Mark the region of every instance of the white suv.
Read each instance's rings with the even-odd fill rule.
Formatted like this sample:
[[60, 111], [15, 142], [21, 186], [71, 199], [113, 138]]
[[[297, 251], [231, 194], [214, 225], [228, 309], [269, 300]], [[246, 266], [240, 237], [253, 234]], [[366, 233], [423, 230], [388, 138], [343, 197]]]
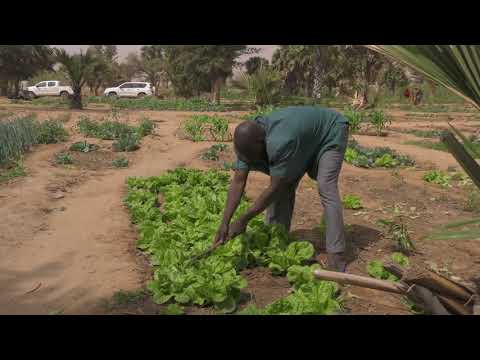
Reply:
[[107, 88], [104, 92], [104, 96], [115, 97], [136, 97], [141, 98], [147, 96], [152, 96], [154, 93], [154, 89], [150, 83], [140, 82], [128, 82], [124, 83], [117, 87]]

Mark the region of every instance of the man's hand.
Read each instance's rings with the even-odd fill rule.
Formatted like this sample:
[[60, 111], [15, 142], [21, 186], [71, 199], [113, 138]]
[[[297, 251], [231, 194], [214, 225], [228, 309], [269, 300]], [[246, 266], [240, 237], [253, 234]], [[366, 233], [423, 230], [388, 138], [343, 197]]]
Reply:
[[222, 224], [217, 232], [214, 242], [214, 246], [219, 245], [224, 243], [228, 240], [229, 230], [229, 225], [227, 224]]
[[246, 229], [248, 224], [248, 220], [243, 217], [240, 217], [237, 221], [230, 225], [229, 233], [228, 234], [228, 240], [234, 239], [236, 237], [246, 232]]

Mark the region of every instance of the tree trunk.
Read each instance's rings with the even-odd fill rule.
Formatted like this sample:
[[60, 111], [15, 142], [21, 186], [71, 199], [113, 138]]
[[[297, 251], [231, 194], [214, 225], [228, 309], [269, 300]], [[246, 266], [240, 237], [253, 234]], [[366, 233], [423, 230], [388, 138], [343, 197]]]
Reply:
[[79, 110], [83, 109], [82, 99], [81, 88], [74, 88], [74, 93], [71, 99], [71, 108], [74, 109], [79, 109]]
[[216, 79], [213, 85], [212, 93], [212, 97], [211, 101], [217, 103], [215, 104], [220, 104], [220, 92], [221, 88], [222, 80], [223, 79], [219, 78], [217, 79]]
[[14, 84], [14, 97], [17, 98], [19, 94], [20, 86], [20, 81], [19, 79], [15, 79]]
[[318, 99], [322, 98], [321, 97], [321, 93], [323, 76], [323, 65], [321, 60], [321, 51], [318, 47], [315, 52], [315, 67], [314, 71], [313, 88], [312, 94], [313, 98]]
[[396, 82], [394, 81], [392, 81], [390, 85], [391, 96], [394, 97], [396, 92]]
[[8, 81], [6, 80], [2, 80], [0, 83], [0, 95], [3, 96], [7, 96], [8, 90]]

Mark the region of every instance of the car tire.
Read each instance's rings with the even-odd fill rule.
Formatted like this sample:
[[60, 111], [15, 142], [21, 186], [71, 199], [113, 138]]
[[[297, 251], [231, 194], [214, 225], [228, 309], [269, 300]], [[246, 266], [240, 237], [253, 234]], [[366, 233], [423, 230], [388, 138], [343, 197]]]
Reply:
[[60, 94], [61, 98], [64, 99], [68, 99], [69, 97], [69, 93], [65, 91], [62, 91]]
[[118, 97], [117, 93], [113, 92], [110, 92], [108, 95], [109, 98], [113, 99], [117, 99]]
[[26, 93], [27, 100], [32, 100], [36, 98], [35, 94], [32, 92], [30, 91]]
[[144, 93], [139, 93], [137, 96], [137, 98], [141, 99], [145, 97], [147, 95]]

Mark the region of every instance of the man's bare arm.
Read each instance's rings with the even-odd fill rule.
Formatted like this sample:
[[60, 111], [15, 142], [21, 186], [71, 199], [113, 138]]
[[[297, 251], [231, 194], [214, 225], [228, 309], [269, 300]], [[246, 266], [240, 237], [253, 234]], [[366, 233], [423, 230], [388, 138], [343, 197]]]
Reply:
[[272, 176], [270, 185], [259, 197], [255, 202], [253, 206], [250, 207], [242, 217], [242, 220], [248, 223], [251, 219], [263, 212], [267, 207], [271, 205], [278, 196], [281, 196], [281, 193], [288, 189], [288, 187], [292, 184], [285, 179], [287, 178], [273, 177]]
[[224, 242], [227, 240], [229, 231], [229, 226], [231, 219], [237, 208], [241, 200], [246, 184], [248, 178], [249, 170], [236, 170], [235, 174], [230, 186], [228, 194], [222, 223], [216, 235], [214, 242], [215, 244]]
[[237, 170], [235, 172], [233, 180], [232, 180], [228, 194], [227, 201], [224, 213], [223, 224], [229, 224], [231, 219], [237, 208], [241, 200], [246, 184], [248, 178], [249, 170]]

